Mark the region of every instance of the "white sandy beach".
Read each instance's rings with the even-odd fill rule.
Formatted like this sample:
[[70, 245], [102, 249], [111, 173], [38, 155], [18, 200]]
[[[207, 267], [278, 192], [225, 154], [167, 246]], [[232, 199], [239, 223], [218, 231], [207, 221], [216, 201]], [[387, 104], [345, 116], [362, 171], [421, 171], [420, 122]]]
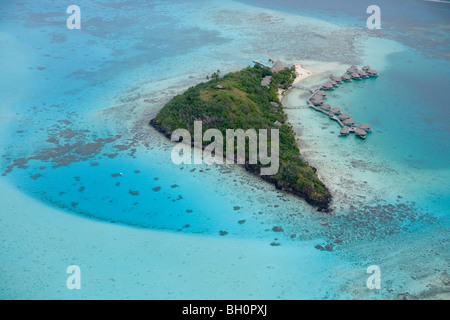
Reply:
[[[307, 78], [313, 74], [312, 72], [304, 68], [303, 68], [301, 64], [297, 63], [295, 66], [296, 78], [293, 83], [292, 86], [294, 86], [300, 82], [301, 81]], [[282, 101], [283, 97], [286, 92], [286, 90], [280, 89], [278, 89], [278, 92], [277, 92], [279, 100]]]
[[299, 82], [307, 78], [313, 74], [312, 72], [304, 68], [299, 64], [295, 64], [295, 67], [297, 76], [293, 83], [293, 85], [295, 85]]

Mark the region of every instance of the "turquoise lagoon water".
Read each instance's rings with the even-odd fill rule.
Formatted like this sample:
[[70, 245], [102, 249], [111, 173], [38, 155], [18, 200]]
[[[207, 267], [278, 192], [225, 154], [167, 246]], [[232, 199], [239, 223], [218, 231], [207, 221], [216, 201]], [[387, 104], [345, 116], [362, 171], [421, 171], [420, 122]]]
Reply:
[[[337, 9], [327, 2], [299, 4], [287, 1], [274, 8], [264, 3], [204, 1], [189, 3], [181, 1], [81, 1], [82, 30], [66, 30], [66, 7], [53, 1], [21, 2], [5, 1], [0, 11], [0, 89], [1, 170], [1, 203], [0, 298], [31, 298], [276, 299], [394, 299], [407, 292], [417, 298], [448, 298], [447, 273], [449, 266], [449, 194], [448, 57], [448, 8], [445, 4], [408, 2], [398, 14], [398, 2], [382, 4], [387, 27], [374, 32], [365, 29], [365, 8], [350, 2]], [[302, 153], [319, 173], [334, 195], [332, 215], [319, 214], [301, 200], [281, 192], [235, 166], [174, 166], [169, 158], [173, 145], [148, 126], [148, 122], [169, 99], [219, 69], [224, 73], [250, 65], [252, 60], [269, 58], [302, 64], [315, 74], [301, 83], [307, 87], [322, 84], [330, 73], [341, 74], [352, 64], [369, 64], [378, 70], [381, 77], [348, 83], [329, 93], [327, 102], [349, 112], [358, 123], [370, 123], [374, 130], [366, 140], [338, 136], [339, 127], [324, 115], [308, 109], [286, 110], [299, 136]], [[83, 288], [78, 293], [66, 289], [66, 267], [72, 264], [81, 266]], [[372, 292], [366, 288], [366, 268], [378, 264], [382, 271], [382, 290]], [[306, 92], [294, 88], [284, 99], [290, 104], [304, 105]], [[334, 252], [321, 252], [313, 246], [334, 243]], [[415, 26], [401, 18], [405, 12], [417, 17]], [[284, 232], [273, 232], [274, 226], [282, 227]]]

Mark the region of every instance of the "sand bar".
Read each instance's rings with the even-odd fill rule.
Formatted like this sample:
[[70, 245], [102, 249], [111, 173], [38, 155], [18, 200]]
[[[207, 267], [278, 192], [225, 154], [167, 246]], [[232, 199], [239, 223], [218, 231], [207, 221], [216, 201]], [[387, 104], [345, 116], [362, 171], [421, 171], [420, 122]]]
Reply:
[[312, 75], [312, 72], [308, 70], [303, 68], [300, 64], [295, 64], [295, 67], [297, 76], [293, 83], [293, 85], [294, 85]]
[[[307, 78], [313, 74], [312, 72], [308, 70], [303, 68], [300, 64], [295, 64], [295, 68], [296, 74], [297, 75], [295, 80], [293, 81], [292, 86], [294, 86], [300, 82], [301, 81]], [[286, 92], [286, 91], [282, 89], [278, 89], [277, 94], [278, 97], [281, 102], [283, 98], [283, 97]]]

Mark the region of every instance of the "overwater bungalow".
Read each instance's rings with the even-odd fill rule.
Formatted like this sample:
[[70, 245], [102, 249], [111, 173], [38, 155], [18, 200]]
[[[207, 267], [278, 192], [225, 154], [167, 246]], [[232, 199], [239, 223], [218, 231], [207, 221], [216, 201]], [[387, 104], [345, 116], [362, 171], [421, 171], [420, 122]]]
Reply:
[[356, 129], [355, 132], [356, 135], [362, 139], [365, 139], [367, 134], [366, 131], [365, 131], [361, 129]]
[[350, 128], [346, 126], [342, 127], [342, 128], [340, 132], [340, 135], [347, 136], [345, 135], [349, 135], [350, 131]]
[[343, 121], [351, 118], [350, 114], [347, 113], [339, 115], [339, 119]]
[[339, 115], [341, 114], [341, 110], [338, 108], [332, 108], [330, 112], [334, 115]]
[[369, 124], [362, 124], [358, 126], [358, 130], [359, 129], [363, 130], [367, 132], [371, 132], [372, 130]]
[[356, 123], [353, 119], [349, 118], [351, 119], [347, 119], [343, 122], [345, 126], [351, 126], [349, 127], [354, 126], [355, 126]]
[[320, 107], [321, 109], [321, 110], [329, 112], [331, 109], [331, 105], [329, 104], [324, 104]]
[[354, 65], [347, 69], [347, 73], [343, 74], [341, 77], [337, 77], [330, 73], [329, 79], [318, 89], [309, 89], [312, 93], [312, 95], [308, 102], [309, 106], [328, 115], [333, 120], [337, 121], [342, 128], [339, 135], [344, 136], [354, 133], [361, 139], [365, 139], [368, 133], [372, 131], [372, 130], [369, 124], [364, 124], [357, 126], [356, 121], [351, 118], [350, 114], [346, 113], [343, 114], [339, 108], [332, 108], [330, 104], [323, 102], [327, 95], [327, 91], [335, 88], [344, 81], [352, 81], [352, 79], [361, 79], [376, 76], [378, 75], [377, 71], [371, 68], [367, 65], [360, 70]]
[[342, 77], [343, 80], [348, 81], [352, 81], [350, 76], [348, 74], [344, 74]]
[[341, 83], [342, 82], [342, 78], [337, 76], [331, 75], [330, 74], [330, 79], [335, 82], [337, 83]]
[[326, 83], [322, 85], [322, 88], [326, 90], [330, 90], [334, 88], [334, 87], [331, 82], [326, 82]]
[[323, 104], [323, 99], [321, 97], [319, 98], [315, 96], [311, 99], [311, 103], [317, 106]]
[[323, 99], [326, 97], [317, 93], [315, 93], [313, 97], [314, 98], [319, 99]]
[[352, 67], [351, 65], [351, 67], [347, 69], [347, 73], [351, 73], [349, 74], [353, 73], [358, 72], [358, 68], [357, 67], [353, 65]]

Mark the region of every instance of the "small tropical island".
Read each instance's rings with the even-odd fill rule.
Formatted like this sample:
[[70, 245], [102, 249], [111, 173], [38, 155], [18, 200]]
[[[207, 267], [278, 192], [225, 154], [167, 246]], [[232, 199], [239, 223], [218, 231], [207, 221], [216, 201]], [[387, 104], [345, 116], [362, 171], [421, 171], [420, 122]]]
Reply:
[[[280, 91], [289, 89], [297, 78], [296, 66], [284, 68], [278, 60], [272, 68], [258, 63], [251, 67], [247, 67], [237, 72], [229, 73], [221, 77], [219, 70], [207, 78], [208, 82], [203, 82], [172, 98], [161, 110], [155, 118], [150, 121], [150, 125], [170, 139], [174, 131], [178, 129], [186, 129], [194, 136], [194, 122], [203, 121], [203, 133], [209, 129], [217, 129], [225, 135], [226, 129], [279, 129], [279, 169], [276, 174], [263, 176], [259, 174], [262, 163], [249, 164], [247, 151], [244, 167], [247, 171], [260, 177], [266, 181], [275, 185], [277, 189], [296, 195], [321, 212], [329, 212], [332, 198], [330, 192], [318, 176], [315, 168], [311, 167], [302, 157], [297, 142], [297, 138], [292, 126], [289, 122], [280, 102]], [[203, 149], [210, 142], [203, 142]], [[222, 154], [226, 155], [225, 147]]]

